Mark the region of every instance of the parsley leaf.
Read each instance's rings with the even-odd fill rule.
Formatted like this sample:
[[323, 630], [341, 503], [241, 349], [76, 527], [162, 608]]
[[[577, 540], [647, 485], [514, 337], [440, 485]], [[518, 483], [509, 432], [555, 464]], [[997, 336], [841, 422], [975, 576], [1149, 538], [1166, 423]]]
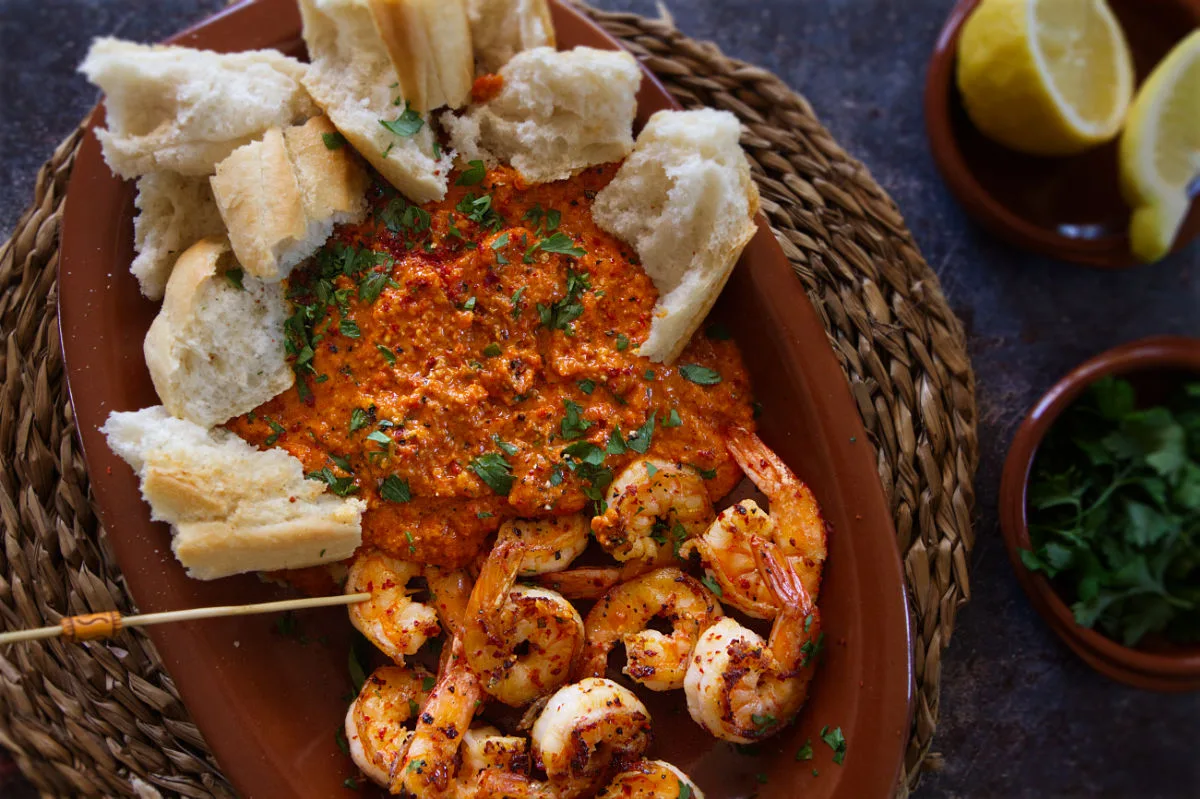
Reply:
[[685, 379], [699, 385], [712, 385], [719, 384], [722, 379], [720, 374], [714, 370], [709, 368], [694, 364], [684, 364], [679, 367], [679, 374]]
[[802, 761], [813, 760], [814, 754], [811, 743], [811, 739], [807, 739], [805, 745], [798, 750], [795, 755], [794, 760], [798, 762]]
[[479, 185], [484, 180], [486, 173], [486, 164], [481, 160], [472, 160], [468, 162], [468, 168], [462, 171], [456, 181], [456, 185], [467, 186]]
[[626, 442], [630, 449], [640, 454], [646, 454], [650, 447], [655, 425], [655, 414], [651, 413], [645, 423], [639, 428], [628, 436]]
[[591, 395], [595, 389], [595, 382], [589, 379], [583, 379], [576, 382], [580, 390], [587, 395]]
[[701, 578], [701, 583], [718, 596], [723, 596], [723, 590], [719, 583], [709, 574], [705, 574], [705, 576]]
[[335, 495], [342, 497], [348, 496], [358, 490], [353, 477], [338, 477], [326, 466], [323, 469], [305, 474], [305, 478], [325, 483]]
[[681, 418], [675, 408], [671, 408], [666, 419], [663, 422], [663, 427], [670, 428], [681, 426], [682, 422]]
[[265, 438], [264, 444], [269, 447], [276, 443], [280, 435], [286, 432], [286, 428], [274, 420], [269, 417], [263, 417], [272, 431], [272, 433]]
[[630, 344], [629, 338], [624, 333], [619, 333], [616, 337], [616, 349], [619, 351], [623, 351], [627, 350]]
[[821, 739], [834, 750], [833, 761], [836, 764], [841, 765], [844, 759], [847, 747], [847, 742], [840, 727], [836, 728], [831, 731], [827, 725], [822, 728], [820, 735]]
[[563, 439], [570, 440], [580, 437], [594, 424], [582, 417], [583, 407], [568, 399], [564, 399], [566, 414], [561, 421], [560, 429]]
[[340, 132], [335, 131], [321, 134], [322, 139], [325, 146], [328, 150], [336, 150], [345, 145], [346, 140]]
[[506, 454], [512, 456], [518, 453], [518, 447], [501, 439], [498, 435], [494, 434], [492, 436], [492, 441]]
[[677, 791], [677, 799], [691, 799], [692, 795], [692, 790], [690, 785], [682, 780], [677, 779], [678, 790]]
[[349, 432], [352, 433], [364, 427], [368, 426], [369, 422], [369, 418], [366, 412], [359, 408], [352, 409], [349, 427]]
[[224, 271], [224, 277], [229, 284], [236, 289], [244, 291], [245, 289], [243, 282], [244, 274], [244, 270], [240, 268], [231, 268]]
[[482, 354], [486, 357], [490, 358], [499, 356], [502, 354], [502, 350], [499, 344], [495, 342], [491, 342], [483, 349]]
[[396, 355], [391, 349], [381, 344], [375, 344], [376, 348], [380, 353], [389, 365], [395, 365], [396, 361]]
[[394, 134], [403, 138], [410, 138], [416, 135], [424, 125], [424, 121], [421, 116], [406, 103], [404, 112], [394, 120], [379, 120], [381, 125]]
[[563, 254], [577, 258], [587, 254], [585, 250], [577, 246], [572, 238], [564, 233], [558, 232], [538, 242], [538, 248], [545, 252]]
[[567, 330], [572, 322], [583, 314], [584, 307], [579, 301], [580, 296], [591, 287], [589, 274], [585, 272], [580, 273], [568, 268], [567, 272], [566, 291], [565, 296], [548, 307], [538, 303], [536, 307], [539, 314], [540, 323], [547, 328], [554, 329]]
[[397, 503], [405, 503], [410, 501], [412, 497], [410, 487], [408, 481], [400, 478], [393, 474], [386, 477], [380, 485], [379, 490], [380, 496], [385, 500]]
[[514, 480], [511, 466], [502, 455], [494, 453], [488, 453], [473, 459], [470, 463], [471, 470], [497, 494], [506, 495], [510, 493]]

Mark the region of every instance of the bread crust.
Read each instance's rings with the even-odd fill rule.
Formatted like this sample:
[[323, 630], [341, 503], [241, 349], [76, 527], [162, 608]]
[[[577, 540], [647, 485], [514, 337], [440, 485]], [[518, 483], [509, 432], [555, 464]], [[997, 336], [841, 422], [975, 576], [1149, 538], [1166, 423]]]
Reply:
[[399, 80], [399, 93], [414, 109], [423, 114], [443, 106], [459, 109], [470, 100], [474, 64], [470, 29], [464, 0], [368, 0], [373, 22], [386, 48]]

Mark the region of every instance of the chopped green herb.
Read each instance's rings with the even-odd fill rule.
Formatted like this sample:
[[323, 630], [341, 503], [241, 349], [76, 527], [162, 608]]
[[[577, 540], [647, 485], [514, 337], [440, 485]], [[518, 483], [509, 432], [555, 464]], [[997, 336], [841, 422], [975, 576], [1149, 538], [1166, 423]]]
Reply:
[[422, 678], [422, 690], [426, 692], [431, 691], [434, 686], [436, 681], [433, 676], [426, 676]]
[[483, 160], [472, 160], [468, 162], [468, 168], [462, 171], [456, 181], [456, 185], [469, 186], [479, 185], [484, 179], [486, 174], [486, 166]]
[[339, 322], [339, 332], [343, 335], [349, 338], [359, 338], [361, 334], [360, 328], [354, 320], [344, 319]]
[[423, 759], [415, 759], [408, 764], [406, 771], [410, 773], [415, 771], [420, 772], [424, 767], [427, 762]]
[[367, 413], [363, 410], [359, 408], [352, 409], [349, 427], [349, 432], [352, 433], [369, 425], [369, 418]]
[[572, 401], [568, 399], [563, 402], [566, 413], [560, 424], [560, 429], [562, 437], [567, 440], [572, 440], [580, 437], [594, 424], [582, 417], [583, 407]]
[[386, 477], [380, 485], [379, 490], [381, 498], [387, 501], [398, 503], [405, 503], [411, 501], [411, 490], [408, 481], [393, 474]]
[[639, 428], [628, 436], [626, 440], [627, 447], [632, 450], [640, 454], [646, 454], [650, 447], [655, 425], [655, 414], [651, 413], [645, 423]]
[[716, 469], [705, 469], [696, 464], [687, 464], [689, 465], [698, 472], [702, 479], [707, 480], [715, 479], [716, 475]]
[[719, 583], [710, 575], [706, 574], [701, 580], [701, 583], [711, 590], [715, 594], [718, 596], [723, 596], [723, 590]]
[[404, 112], [394, 120], [380, 120], [380, 124], [395, 135], [405, 138], [410, 138], [416, 135], [424, 125], [424, 119], [406, 103]]
[[659, 471], [657, 467], [652, 463], [647, 460], [644, 465], [649, 476], [652, 477]]
[[605, 450], [608, 455], [617, 455], [624, 454], [627, 450], [627, 445], [620, 429], [619, 425], [612, 430]]
[[629, 338], [624, 333], [618, 333], [616, 337], [616, 349], [619, 351], [623, 351], [627, 350], [630, 344]]
[[663, 427], [670, 428], [679, 427], [682, 423], [681, 418], [675, 408], [671, 408], [666, 419], [663, 421]]
[[584, 308], [579, 299], [583, 292], [591, 289], [589, 273], [578, 273], [568, 268], [567, 272], [566, 293], [564, 297], [549, 306], [545, 306], [540, 303], [536, 305], [541, 325], [553, 329], [567, 330], [571, 322], [583, 314]]
[[595, 382], [589, 379], [585, 379], [577, 381], [577, 385], [584, 394], [591, 395], [595, 389]]
[[506, 454], [512, 456], [518, 453], [518, 447], [501, 439], [498, 435], [494, 434], [492, 436], [493, 443]]
[[410, 531], [404, 531], [405, 537], [408, 543], [408, 550], [410, 554], [415, 552], [416, 550], [414, 538]]
[[834, 750], [833, 761], [836, 764], [841, 765], [844, 759], [847, 747], [847, 743], [840, 727], [836, 728], [831, 731], [827, 725], [821, 729], [820, 736], [823, 741]]
[[509, 236], [507, 232], [497, 237], [490, 245], [491, 250], [496, 251], [497, 263], [501, 265], [505, 265], [509, 263], [507, 259], [500, 250], [509, 244]]
[[286, 432], [286, 429], [280, 424], [269, 417], [263, 417], [272, 431], [264, 440], [264, 444], [269, 447], [276, 443], [280, 435]]
[[714, 385], [721, 383], [721, 377], [719, 373], [712, 369], [694, 364], [685, 364], [679, 367], [679, 373], [685, 379], [699, 385]]
[[357, 295], [359, 300], [368, 305], [374, 303], [378, 298], [391, 279], [387, 272], [372, 270], [365, 275], [358, 285]]
[[322, 134], [322, 139], [325, 146], [328, 150], [336, 150], [345, 145], [346, 140], [340, 132], [335, 131]]
[[814, 756], [814, 754], [811, 743], [811, 739], [808, 739], [803, 747], [798, 750], [795, 755], [794, 760], [798, 762], [812, 760]]
[[800, 650], [803, 656], [801, 663], [802, 668], [806, 667], [819, 656], [824, 647], [824, 634], [823, 632], [818, 635], [815, 641], [811, 640], [806, 641], [801, 646]]
[[240, 268], [231, 268], [224, 271], [224, 277], [231, 286], [238, 290], [245, 290], [243, 282], [244, 274], [244, 270]]
[[355, 492], [358, 488], [353, 477], [338, 477], [327, 467], [317, 471], [305, 474], [305, 478], [325, 483], [336, 496], [345, 497]]
[[392, 443], [392, 439], [386, 434], [378, 430], [370, 432], [366, 437], [366, 440], [378, 443], [386, 447]]
[[751, 714], [751, 721], [758, 729], [761, 732], [773, 726], [777, 720], [774, 715], [768, 713], [766, 714]]
[[343, 782], [343, 786], [349, 789], [354, 790], [358, 790], [359, 786], [357, 780], [352, 777], [348, 777]]
[[503, 220], [500, 216], [492, 207], [492, 196], [487, 194], [480, 196], [468, 192], [456, 206], [456, 210], [463, 214], [471, 221], [497, 231], [503, 224]]
[[500, 356], [502, 354], [502, 350], [499, 344], [495, 342], [491, 342], [485, 347], [482, 352], [485, 357], [491, 358]]
[[677, 795], [677, 799], [691, 799], [692, 795], [692, 790], [689, 784], [681, 780], [677, 779], [678, 788]]
[[462, 304], [461, 309], [467, 311], [472, 311], [476, 308], [477, 300], [475, 296], [471, 296]]
[[653, 369], [647, 369], [644, 373], [643, 378], [648, 381], [652, 381], [655, 379], [656, 375]]
[[414, 717], [418, 714], [420, 710], [420, 706], [418, 702], [413, 699], [409, 699], [408, 702], [409, 714], [410, 718]]
[[538, 248], [545, 252], [563, 254], [578, 258], [586, 255], [586, 250], [576, 246], [574, 240], [569, 236], [562, 232], [558, 232], [542, 240], [538, 244]]
[[512, 306], [511, 315], [513, 319], [519, 318], [521, 312], [520, 303], [522, 297], [527, 287], [523, 286], [514, 292], [510, 299]]
[[478, 519], [484, 519], [493, 518], [494, 514], [490, 512], [486, 511], [477, 511], [476, 515]]
[[396, 361], [396, 355], [391, 349], [381, 344], [375, 344], [376, 348], [380, 353], [389, 365], [395, 365]]
[[514, 480], [511, 466], [502, 455], [494, 453], [488, 453], [471, 460], [470, 467], [477, 476], [497, 494], [506, 495], [510, 493]]
[[351, 465], [347, 458], [331, 453], [329, 455], [330, 460], [343, 471], [348, 473], [352, 473]]

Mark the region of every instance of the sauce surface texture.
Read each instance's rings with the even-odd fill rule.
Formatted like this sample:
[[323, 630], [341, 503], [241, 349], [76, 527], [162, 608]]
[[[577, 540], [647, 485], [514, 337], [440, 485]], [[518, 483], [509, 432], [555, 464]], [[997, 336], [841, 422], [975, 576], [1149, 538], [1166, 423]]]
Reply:
[[375, 546], [403, 559], [456, 567], [470, 560], [505, 519], [570, 513], [596, 505], [613, 475], [635, 460], [651, 457], [693, 465], [702, 472], [714, 500], [729, 492], [741, 475], [722, 445], [721, 429], [732, 424], [753, 428], [750, 385], [736, 347], [719, 328], [699, 332], [670, 368], [635, 355], [647, 335], [658, 293], [629, 248], [597, 227], [589, 214], [592, 198], [613, 177], [617, 164], [593, 168], [567, 181], [529, 187], [508, 167], [485, 171], [479, 164], [459, 174], [445, 200], [418, 208], [378, 183], [369, 190], [370, 212], [363, 224], [342, 226], [320, 254], [288, 280], [294, 314], [288, 322], [288, 346], [297, 368], [297, 386], [226, 426], [253, 444], [282, 447], [300, 459], [309, 477], [327, 482], [335, 493], [365, 498], [369, 507], [363, 518], [363, 546]]

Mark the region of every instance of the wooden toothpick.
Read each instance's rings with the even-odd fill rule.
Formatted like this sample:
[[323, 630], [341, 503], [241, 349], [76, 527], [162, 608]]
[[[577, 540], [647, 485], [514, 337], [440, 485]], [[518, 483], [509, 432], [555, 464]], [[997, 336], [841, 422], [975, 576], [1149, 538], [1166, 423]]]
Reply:
[[369, 592], [342, 595], [289, 600], [243, 605], [209, 607], [122, 617], [118, 611], [112, 611], [64, 617], [59, 625], [4, 633], [0, 633], [0, 645], [62, 636], [72, 642], [101, 639], [115, 636], [122, 628], [146, 626], [171, 622], [287, 611], [331, 606], [355, 604], [372, 598]]

